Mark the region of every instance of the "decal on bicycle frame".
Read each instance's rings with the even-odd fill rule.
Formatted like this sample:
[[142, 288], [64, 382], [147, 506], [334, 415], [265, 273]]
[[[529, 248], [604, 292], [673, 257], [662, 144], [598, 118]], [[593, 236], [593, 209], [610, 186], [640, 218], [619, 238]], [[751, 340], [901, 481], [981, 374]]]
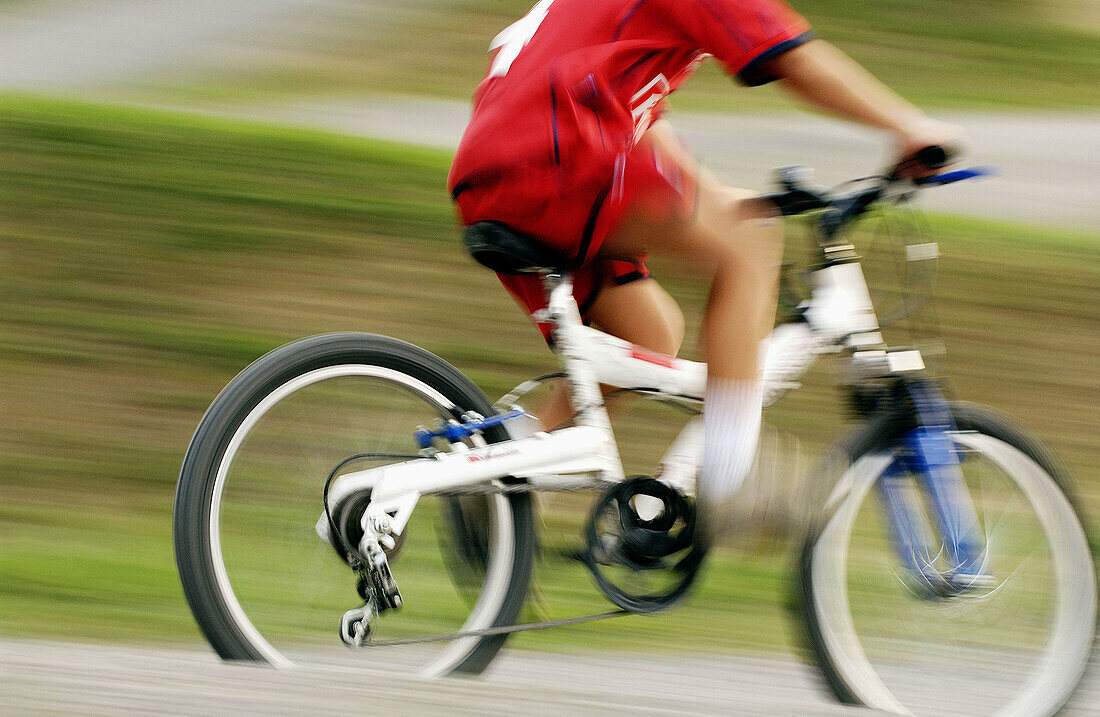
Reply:
[[641, 360], [653, 364], [669, 368], [674, 368], [675, 359], [669, 356], [652, 352], [638, 346], [632, 346], [630, 354], [631, 358]]

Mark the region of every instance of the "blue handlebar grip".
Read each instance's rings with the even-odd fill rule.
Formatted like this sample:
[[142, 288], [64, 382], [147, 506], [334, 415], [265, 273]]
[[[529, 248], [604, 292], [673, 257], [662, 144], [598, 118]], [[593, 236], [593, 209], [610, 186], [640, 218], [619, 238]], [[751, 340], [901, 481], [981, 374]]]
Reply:
[[939, 185], [944, 185], [956, 182], [980, 177], [993, 176], [998, 174], [997, 170], [991, 167], [974, 167], [942, 173], [918, 180], [920, 184]]

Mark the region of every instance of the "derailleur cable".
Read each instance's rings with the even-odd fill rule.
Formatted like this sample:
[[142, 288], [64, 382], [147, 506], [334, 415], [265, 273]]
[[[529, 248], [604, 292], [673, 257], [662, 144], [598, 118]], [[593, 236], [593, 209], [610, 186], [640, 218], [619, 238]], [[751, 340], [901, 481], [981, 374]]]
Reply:
[[325, 483], [322, 496], [324, 512], [328, 523], [330, 533], [337, 538], [344, 549], [349, 563], [354, 570], [360, 573], [364, 562], [356, 547], [351, 546], [341, 530], [339, 530], [332, 515], [328, 499], [331, 485], [341, 470], [348, 464], [356, 461], [385, 459], [398, 460], [409, 460], [421, 457], [417, 455], [390, 453], [369, 452], [353, 454], [339, 461], [330, 473]]

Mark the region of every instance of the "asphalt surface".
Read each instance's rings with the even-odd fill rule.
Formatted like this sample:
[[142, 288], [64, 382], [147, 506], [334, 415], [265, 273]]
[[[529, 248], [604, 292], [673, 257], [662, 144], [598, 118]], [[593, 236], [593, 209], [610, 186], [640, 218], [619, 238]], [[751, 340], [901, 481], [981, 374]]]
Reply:
[[[0, 711], [6, 714], [157, 715], [195, 714], [272, 715], [363, 713], [391, 715], [444, 714], [693, 715], [868, 715], [865, 709], [839, 705], [828, 697], [808, 667], [788, 659], [721, 656], [684, 658], [688, 646], [679, 646], [667, 657], [611, 654], [556, 655], [518, 651], [504, 651], [484, 677], [421, 680], [409, 668], [417, 653], [343, 653], [321, 659], [308, 657], [289, 670], [220, 662], [210, 651], [27, 641], [0, 641]], [[966, 682], [979, 685], [976, 700], [927, 699], [930, 714], [985, 714], [981, 700], [998, 696], [998, 684], [976, 664], [971, 674], [924, 672], [907, 676], [916, 687], [926, 684], [942, 689]], [[1100, 714], [1100, 696], [1094, 679], [1084, 685], [1066, 714], [1075, 716]]]
[[306, 663], [285, 672], [248, 665], [221, 663], [210, 652], [35, 642], [1, 642], [0, 651], [0, 710], [10, 714], [55, 713], [111, 715], [132, 714], [240, 714], [244, 715], [366, 713], [393, 715], [434, 714], [511, 714], [560, 713], [579, 715], [638, 714], [847, 714], [859, 711], [829, 703], [800, 665], [780, 661], [725, 658], [674, 664], [652, 659], [601, 657], [560, 657], [516, 652], [497, 661], [488, 677], [422, 680], [396, 667], [371, 667], [365, 658]]

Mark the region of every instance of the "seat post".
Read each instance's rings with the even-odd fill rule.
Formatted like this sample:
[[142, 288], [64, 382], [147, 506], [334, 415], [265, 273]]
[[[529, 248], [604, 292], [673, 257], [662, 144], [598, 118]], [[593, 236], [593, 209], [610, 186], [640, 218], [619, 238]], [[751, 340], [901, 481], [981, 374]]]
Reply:
[[607, 439], [602, 448], [602, 472], [605, 478], [612, 480], [623, 480], [623, 469], [590, 351], [589, 329], [585, 327], [573, 294], [573, 286], [571, 274], [543, 274], [544, 287], [549, 291], [547, 317], [554, 327], [554, 349], [568, 381], [570, 401], [575, 414], [575, 425], [596, 427], [603, 431]]
[[573, 287], [571, 275], [555, 272], [543, 272], [542, 280], [547, 299], [546, 318], [555, 324], [555, 328], [560, 328], [563, 324], [582, 323], [577, 307], [572, 295]]
[[547, 271], [542, 273], [542, 282], [548, 301], [553, 292], [553, 291], [559, 287], [564, 280], [563, 275], [559, 273]]

